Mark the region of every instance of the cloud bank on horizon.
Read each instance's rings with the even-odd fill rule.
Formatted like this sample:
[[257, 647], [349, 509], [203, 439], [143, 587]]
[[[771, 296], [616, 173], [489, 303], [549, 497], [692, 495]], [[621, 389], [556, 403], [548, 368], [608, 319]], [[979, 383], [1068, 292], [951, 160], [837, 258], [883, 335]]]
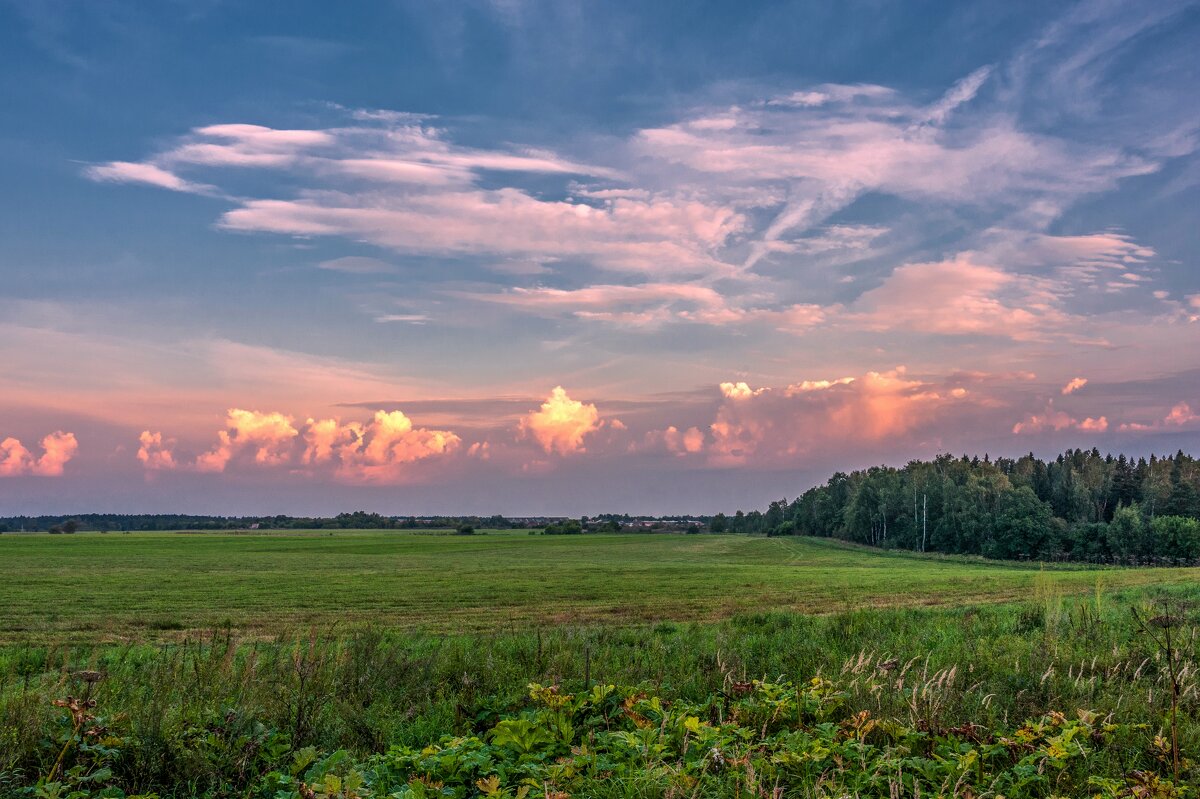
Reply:
[[[229, 9], [200, 10], [189, 24], [114, 3], [90, 10], [0, 4], [14, 51], [39, 67], [10, 112], [8, 160], [43, 187], [29, 196], [0, 190], [21, 235], [0, 246], [8, 289], [0, 299], [0, 470], [29, 510], [62, 502], [54, 486], [69, 481], [75, 496], [131, 505], [187, 495], [193, 506], [220, 509], [243, 483], [285, 499], [320, 484], [323, 510], [362, 500], [398, 512], [418, 501], [444, 509], [586, 508], [675, 509], [704, 484], [705, 511], [795, 493], [837, 468], [956, 451], [1006, 453], [1090, 445], [1141, 453], [1200, 444], [1200, 275], [1194, 263], [1200, 179], [1200, 105], [1194, 95], [1200, 2], [1164, 2], [1147, 8], [1097, 0], [1021, 11], [968, 3], [952, 14], [915, 1], [887, 12], [871, 30], [855, 25], [866, 8], [850, 2], [838, 16], [801, 1], [748, 11], [733, 3], [678, 42], [666, 12], [619, 3], [604, 9], [529, 1], [438, 10], [417, 4], [343, 14], [354, 34], [330, 41], [318, 6], [302, 8], [288, 35]], [[182, 58], [216, 73], [238, 69], [238, 58], [281, 68], [227, 84], [197, 84], [172, 70], [139, 78], [133, 96], [106, 108], [98, 71], [127, 71], [181, 39], [201, 44]], [[17, 118], [39, 90], [55, 95], [54, 112]], [[569, 478], [592, 491], [547, 501], [547, 487]], [[207, 46], [231, 29], [247, 32], [232, 56]], [[423, 59], [382, 47], [387, 31], [406, 37]], [[71, 127], [98, 114], [102, 122], [90, 140]], [[808, 56], [779, 30], [812, 37]], [[630, 489], [635, 480], [655, 486], [653, 499]], [[761, 63], [734, 45], [756, 43]], [[928, 18], [921, 35], [904, 21]], [[20, 441], [42, 441], [38, 457]]]

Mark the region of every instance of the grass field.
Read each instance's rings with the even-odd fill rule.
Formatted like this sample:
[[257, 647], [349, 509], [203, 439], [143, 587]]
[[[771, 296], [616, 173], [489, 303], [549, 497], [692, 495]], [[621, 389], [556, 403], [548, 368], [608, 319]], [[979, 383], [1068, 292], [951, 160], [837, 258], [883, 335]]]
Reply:
[[664, 535], [530, 536], [523, 531], [471, 536], [435, 535], [385, 531], [340, 531], [255, 534], [0, 535], [0, 557], [6, 578], [0, 582], [0, 642], [51, 640], [82, 642], [183, 637], [193, 631], [229, 626], [241, 634], [270, 635], [365, 621], [396, 630], [462, 633], [525, 629], [556, 624], [629, 624], [663, 620], [709, 621], [769, 609], [824, 613], [871, 607], [956, 606], [1027, 599], [1036, 591], [1070, 594], [1148, 585], [1194, 583], [1196, 570], [1056, 568], [866, 550], [823, 539]]
[[[1187, 797], [1200, 785], [1200, 639], [1198, 570], [1055, 568], [863, 549], [826, 540], [696, 535], [537, 536], [497, 531], [476, 537], [369, 531], [283, 533], [4, 535], [0, 545], [0, 799], [116, 799], [146, 795], [223, 799], [510, 799], [544, 796], [751, 799], [864, 796]], [[1163, 619], [1174, 635], [1174, 649], [1163, 649]], [[559, 686], [540, 694], [530, 683]]]

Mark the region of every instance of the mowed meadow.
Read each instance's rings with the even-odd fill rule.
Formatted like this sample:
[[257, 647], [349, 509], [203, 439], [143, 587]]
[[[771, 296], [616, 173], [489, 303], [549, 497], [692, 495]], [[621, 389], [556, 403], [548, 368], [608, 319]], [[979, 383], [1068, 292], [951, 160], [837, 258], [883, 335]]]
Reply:
[[522, 630], [553, 625], [633, 624], [667, 620], [704, 621], [770, 609], [822, 614], [861, 608], [956, 606], [1026, 599], [1034, 589], [1069, 595], [1147, 585], [1185, 584], [1195, 580], [1195, 569], [1104, 569], [1008, 563], [875, 550], [824, 539], [701, 535], [647, 535], [530, 536], [524, 531], [496, 531], [468, 536], [390, 531], [251, 532], [235, 534], [161, 533], [0, 536], [5, 578], [0, 584], [0, 642], [35, 640], [85, 642], [181, 638], [198, 631], [229, 627], [240, 635], [266, 636], [366, 622], [393, 630], [451, 633]]
[[117, 799], [155, 796], [261, 799], [566, 799], [570, 796], [657, 799], [912, 796], [1017, 797], [1186, 797], [1196, 795], [1200, 702], [1197, 570], [1051, 566], [874, 550], [824, 539], [667, 534], [541, 536], [507, 530], [468, 535], [376, 531], [251, 531], [236, 533], [0, 535], [0, 796], [4, 799]]

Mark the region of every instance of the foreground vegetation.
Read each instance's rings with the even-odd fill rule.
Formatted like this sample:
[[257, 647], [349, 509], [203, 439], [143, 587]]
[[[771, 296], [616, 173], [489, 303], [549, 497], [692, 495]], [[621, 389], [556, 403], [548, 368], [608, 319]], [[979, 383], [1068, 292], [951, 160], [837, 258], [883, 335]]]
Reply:
[[448, 637], [357, 628], [336, 634], [243, 641], [226, 629], [171, 645], [12, 645], [0, 651], [0, 795], [49, 797], [146, 795], [321, 799], [358, 797], [727, 796], [1194, 796], [1200, 737], [1196, 629], [1189, 617], [1200, 589], [1134, 590], [1067, 599], [1044, 577], [1027, 603], [956, 609], [887, 609], [808, 616], [782, 612], [742, 615], [720, 622], [627, 627], [580, 627]]
[[198, 630], [229, 626], [238, 635], [267, 636], [366, 621], [391, 629], [451, 633], [569, 624], [627, 624], [669, 620], [715, 620], [768, 607], [823, 614], [861, 607], [960, 605], [1021, 600], [1042, 580], [1064, 594], [1091, 593], [1099, 580], [1106, 590], [1143, 585], [1187, 584], [1195, 580], [1196, 570], [1056, 568], [885, 552], [819, 539], [699, 535], [637, 535], [531, 536], [525, 531], [466, 536], [370, 531], [332, 533], [2, 535], [0, 557], [6, 568], [0, 584], [0, 642], [183, 639]]

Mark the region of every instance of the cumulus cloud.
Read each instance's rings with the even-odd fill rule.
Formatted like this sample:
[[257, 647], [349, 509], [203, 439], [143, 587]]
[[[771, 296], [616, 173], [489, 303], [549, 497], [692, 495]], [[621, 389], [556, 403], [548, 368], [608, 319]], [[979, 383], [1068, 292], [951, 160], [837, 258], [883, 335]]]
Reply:
[[1088, 379], [1080, 377], [1075, 377], [1068, 382], [1061, 390], [1061, 395], [1069, 395], [1083, 388], [1088, 384]]
[[848, 385], [854, 382], [855, 377], [843, 377], [835, 379], [804, 380], [786, 387], [785, 393], [791, 395], [804, 392], [825, 390], [840, 385]]
[[17, 476], [26, 475], [49, 476], [62, 476], [65, 464], [73, 458], [78, 448], [78, 441], [72, 432], [56, 431], [44, 437], [41, 442], [42, 456], [36, 457], [18, 439], [11, 437], [0, 440], [0, 476]]
[[144, 430], [139, 437], [139, 448], [135, 456], [147, 470], [171, 470], [176, 468], [177, 464], [172, 449], [173, 441], [164, 439], [161, 433]]
[[695, 426], [690, 427], [682, 431], [672, 425], [661, 431], [652, 431], [647, 434], [645, 444], [650, 448], [662, 447], [669, 453], [679, 456], [683, 456], [701, 453], [705, 445], [705, 432]]
[[313, 464], [336, 458], [338, 478], [349, 482], [380, 483], [394, 482], [405, 477], [408, 465], [421, 460], [454, 452], [461, 444], [460, 437], [450, 431], [417, 428], [402, 411], [378, 411], [367, 425], [351, 422], [343, 425], [333, 420], [324, 420], [309, 425], [305, 438], [308, 445], [305, 451], [305, 461]]
[[1043, 412], [1031, 414], [1021, 421], [1013, 425], [1012, 434], [1022, 434], [1069, 430], [1076, 430], [1086, 432], [1104, 432], [1110, 427], [1107, 419], [1104, 415], [1097, 418], [1087, 417], [1081, 420], [1061, 410], [1054, 408], [1051, 403]]
[[594, 405], [571, 399], [563, 387], [557, 385], [538, 411], [533, 411], [521, 418], [520, 427], [522, 433], [531, 437], [548, 453], [567, 455], [585, 451], [585, 438], [600, 429], [601, 423], [598, 408]]
[[761, 394], [767, 390], [763, 388], [757, 389], [753, 389], [744, 381], [736, 382], [724, 382], [718, 385], [723, 396], [728, 399], [732, 399], [736, 400], [747, 399]]
[[1148, 423], [1130, 422], [1121, 424], [1119, 429], [1123, 432], [1142, 432], [1189, 426], [1200, 420], [1200, 414], [1194, 413], [1187, 402], [1179, 402], [1173, 406], [1167, 414], [1159, 420]]
[[723, 400], [708, 430], [712, 440], [706, 449], [713, 464], [724, 465], [789, 462], [801, 456], [828, 451], [830, 447], [874, 446], [885, 441], [897, 441], [928, 426], [944, 412], [967, 401], [968, 392], [951, 377], [940, 384], [910, 377], [903, 365], [885, 372], [869, 372], [858, 377], [799, 381], [781, 389], [752, 389], [745, 383], [723, 383], [720, 387]]
[[417, 427], [402, 411], [377, 411], [368, 422], [308, 418], [299, 424], [290, 416], [277, 412], [262, 412], [233, 408], [227, 412], [226, 428], [217, 432], [218, 444], [189, 463], [180, 463], [173, 450], [174, 441], [147, 430], [140, 435], [137, 457], [146, 470], [189, 469], [200, 472], [221, 473], [240, 462], [263, 468], [276, 468], [307, 473], [325, 470], [338, 480], [355, 483], [392, 483], [408, 478], [407, 467], [414, 462], [451, 454], [462, 444], [460, 437], [451, 431]]
[[1164, 424], [1180, 426], [1189, 424], [1200, 419], [1200, 415], [1194, 414], [1187, 402], [1181, 402], [1174, 406], [1164, 420]]
[[0, 476], [13, 476], [28, 473], [35, 462], [31, 454], [17, 438], [8, 437], [0, 441]]
[[265, 413], [234, 408], [227, 412], [226, 429], [218, 432], [218, 443], [212, 450], [197, 457], [195, 465], [198, 470], [204, 472], [223, 472], [233, 457], [246, 452], [256, 464], [266, 466], [282, 465], [289, 459], [293, 442], [299, 434], [293, 424], [293, 418], [277, 412]]

